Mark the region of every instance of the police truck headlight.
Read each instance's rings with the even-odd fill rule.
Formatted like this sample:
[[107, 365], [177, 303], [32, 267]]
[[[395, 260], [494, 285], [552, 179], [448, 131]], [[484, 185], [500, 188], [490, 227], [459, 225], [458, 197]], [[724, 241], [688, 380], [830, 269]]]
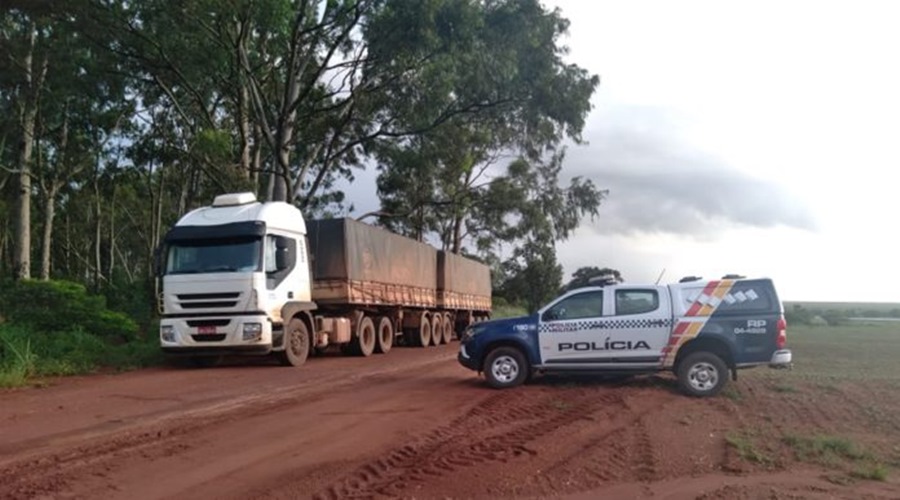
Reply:
[[260, 340], [262, 333], [262, 323], [243, 323], [243, 333], [242, 337], [244, 341], [251, 341]]
[[175, 336], [174, 327], [171, 325], [160, 325], [160, 336], [163, 342], [175, 342]]

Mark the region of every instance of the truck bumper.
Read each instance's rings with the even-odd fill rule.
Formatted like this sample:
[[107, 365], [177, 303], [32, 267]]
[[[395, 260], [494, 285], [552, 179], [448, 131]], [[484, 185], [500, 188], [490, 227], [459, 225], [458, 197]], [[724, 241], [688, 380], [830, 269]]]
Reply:
[[209, 356], [232, 355], [266, 355], [272, 352], [272, 345], [251, 345], [249, 346], [223, 346], [215, 347], [193, 346], [163, 346], [162, 350], [166, 355], [177, 356]]
[[463, 366], [471, 370], [476, 371], [480, 371], [480, 367], [478, 362], [473, 358], [469, 355], [465, 344], [461, 344], [457, 358], [459, 363]]
[[785, 349], [774, 352], [768, 365], [773, 368], [792, 368], [792, 351]]
[[197, 356], [235, 354], [266, 354], [272, 351], [273, 345], [272, 324], [265, 315], [227, 316], [219, 317], [184, 317], [163, 318], [160, 323], [160, 346], [163, 352], [169, 354]]

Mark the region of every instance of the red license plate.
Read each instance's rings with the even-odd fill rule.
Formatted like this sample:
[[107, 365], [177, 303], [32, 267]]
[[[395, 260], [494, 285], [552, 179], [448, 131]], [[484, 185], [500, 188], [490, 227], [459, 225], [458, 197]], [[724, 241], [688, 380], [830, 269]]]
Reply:
[[198, 333], [201, 334], [215, 334], [216, 332], [216, 327], [214, 326], [199, 326], [198, 329]]

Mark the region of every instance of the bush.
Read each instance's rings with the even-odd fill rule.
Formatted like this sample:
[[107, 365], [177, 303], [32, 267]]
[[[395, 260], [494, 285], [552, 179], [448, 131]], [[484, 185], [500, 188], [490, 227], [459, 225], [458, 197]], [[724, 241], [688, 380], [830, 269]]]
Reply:
[[0, 285], [0, 309], [9, 323], [26, 327], [31, 331], [49, 334], [79, 330], [110, 340], [129, 341], [137, 338], [138, 328], [136, 323], [126, 315], [107, 309], [105, 297], [89, 294], [83, 285], [65, 281], [39, 281], [27, 280], [18, 282], [8, 282]]
[[26, 327], [0, 324], [0, 387], [12, 387], [24, 385], [33, 376], [46, 376], [74, 375], [93, 372], [100, 368], [131, 369], [159, 363], [162, 357], [156, 338], [140, 339], [122, 344], [115, 344], [80, 330], [64, 332], [35, 332]]

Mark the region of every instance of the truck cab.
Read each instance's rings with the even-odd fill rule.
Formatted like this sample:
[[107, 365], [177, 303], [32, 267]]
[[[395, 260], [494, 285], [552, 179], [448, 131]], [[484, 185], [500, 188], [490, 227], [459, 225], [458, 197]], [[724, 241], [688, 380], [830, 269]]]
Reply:
[[189, 212], [166, 234], [161, 251], [160, 271], [162, 282], [160, 340], [162, 349], [165, 353], [188, 355], [197, 359], [231, 353], [263, 355], [284, 350], [282, 313], [287, 303], [311, 303], [310, 269], [306, 244], [306, 224], [299, 210], [285, 203], [259, 203], [251, 192], [217, 196], [212, 205]]

